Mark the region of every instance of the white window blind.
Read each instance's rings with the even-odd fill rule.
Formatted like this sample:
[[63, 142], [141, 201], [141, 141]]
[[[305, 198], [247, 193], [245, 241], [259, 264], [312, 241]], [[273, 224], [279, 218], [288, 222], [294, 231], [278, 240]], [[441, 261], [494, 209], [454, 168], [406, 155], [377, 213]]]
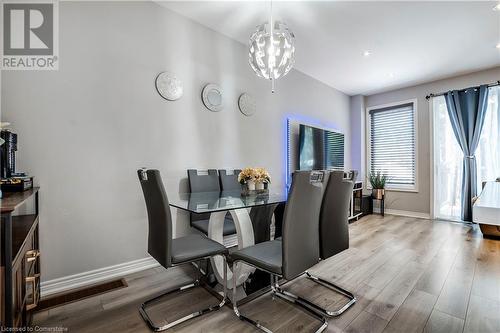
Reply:
[[416, 157], [415, 118], [415, 112], [414, 103], [406, 103], [399, 105], [369, 110], [370, 118], [370, 171], [374, 173], [381, 172], [389, 177], [388, 188], [416, 189]]
[[344, 170], [344, 135], [340, 133], [328, 131], [325, 131], [325, 138], [326, 142], [325, 146], [326, 164], [326, 169], [333, 169]]

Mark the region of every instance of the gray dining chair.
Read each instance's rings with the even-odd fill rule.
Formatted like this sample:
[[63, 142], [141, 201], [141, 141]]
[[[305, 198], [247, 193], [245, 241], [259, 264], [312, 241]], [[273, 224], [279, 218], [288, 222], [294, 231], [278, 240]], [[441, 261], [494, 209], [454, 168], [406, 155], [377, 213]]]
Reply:
[[241, 171], [240, 169], [229, 170], [225, 169], [219, 169], [220, 190], [225, 191], [240, 191], [241, 189], [241, 185], [238, 181], [238, 176]]
[[[352, 197], [352, 192], [355, 180], [357, 176], [357, 171], [352, 171], [347, 174], [348, 178], [344, 178], [344, 171], [329, 171], [329, 178], [323, 198], [320, 215], [319, 232], [319, 237], [320, 259], [325, 260], [349, 248], [349, 225], [348, 221], [349, 211], [349, 203]], [[346, 297], [348, 301], [335, 310], [326, 309], [300, 296], [284, 290], [286, 294], [297, 302], [307, 306], [322, 315], [328, 317], [335, 317], [340, 315], [356, 303], [357, 300], [353, 293], [333, 283], [306, 271], [305, 273], [308, 278], [321, 285]]]
[[162, 331], [173, 327], [188, 320], [218, 309], [224, 306], [227, 296], [227, 280], [226, 261], [227, 249], [222, 245], [202, 235], [195, 234], [173, 239], [172, 234], [172, 219], [168, 200], [159, 171], [152, 169], [141, 169], [137, 171], [144, 196], [148, 215], [148, 253], [161, 265], [166, 268], [197, 262], [219, 255], [223, 257], [224, 279], [223, 298], [221, 302], [183, 317], [170, 323], [158, 326], [153, 322], [147, 312], [148, 305], [171, 293], [181, 291], [199, 286], [200, 278], [189, 284], [166, 292], [143, 303], [139, 309], [140, 314], [153, 331]]
[[[349, 179], [345, 179], [343, 171], [332, 171], [329, 176], [328, 184], [326, 188], [321, 209], [319, 231], [320, 256], [321, 260], [325, 260], [349, 248], [349, 225], [348, 221], [349, 211], [349, 204], [352, 197], [353, 186], [357, 175], [357, 171], [349, 172]], [[307, 271], [306, 274], [309, 279], [331, 290], [341, 294], [348, 298], [347, 302], [335, 310], [329, 310], [316, 305], [313, 306], [327, 317], [335, 317], [340, 315], [352, 306], [356, 301], [356, 297], [349, 291], [331, 282], [312, 274]]]
[[[306, 270], [318, 263], [319, 259], [319, 219], [324, 190], [328, 177], [328, 173], [321, 171], [297, 171], [293, 175], [291, 188], [285, 208], [282, 240], [274, 240], [261, 243], [235, 251], [231, 255], [234, 264], [238, 262], [243, 262], [271, 274], [271, 290], [274, 295], [300, 306], [310, 314], [321, 321], [321, 325], [315, 332], [322, 332], [327, 326], [327, 322], [324, 316], [318, 314], [315, 308], [304, 302], [298, 302], [279, 286], [279, 278], [290, 280], [304, 274]], [[242, 314], [237, 306], [236, 293], [233, 292], [233, 310], [240, 319], [249, 323], [265, 332], [272, 332], [258, 322]], [[233, 290], [236, 290], [236, 279], [233, 279]]]
[[[190, 193], [211, 192], [220, 192], [221, 190], [219, 176], [216, 169], [210, 169], [206, 172], [194, 169], [187, 169], [189, 187]], [[210, 214], [200, 214], [190, 213], [190, 222], [191, 226], [206, 235], [208, 235], [209, 223]], [[226, 236], [236, 234], [236, 227], [233, 220], [227, 216], [226, 217], [223, 228], [223, 235]]]

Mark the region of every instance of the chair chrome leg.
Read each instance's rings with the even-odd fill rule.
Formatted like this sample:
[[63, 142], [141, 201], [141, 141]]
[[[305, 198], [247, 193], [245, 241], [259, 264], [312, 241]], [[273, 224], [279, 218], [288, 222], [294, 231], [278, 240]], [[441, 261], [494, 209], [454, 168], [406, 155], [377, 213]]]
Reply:
[[[282, 294], [278, 284], [278, 277], [272, 274], [271, 275], [271, 289], [274, 294], [287, 301], [298, 305], [307, 310], [313, 317], [319, 319], [321, 322], [321, 326], [314, 333], [319, 333], [324, 331], [328, 324], [325, 318], [319, 315], [315, 312], [305, 307], [300, 303], [295, 301], [294, 299]], [[251, 324], [255, 327], [267, 333], [273, 333], [272, 331], [251, 318], [247, 317], [240, 313], [237, 307], [237, 303], [235, 289], [236, 291], [236, 280], [233, 276], [233, 309], [238, 318]]]
[[[258, 322], [240, 313], [240, 312], [237, 306], [236, 291], [237, 284], [236, 283], [237, 278], [233, 273], [233, 277], [232, 300], [233, 308], [234, 312], [239, 319], [243, 321], [245, 321], [264, 332], [269, 333], [273, 333], [273, 332]], [[234, 266], [236, 262], [233, 262], [233, 268]]]
[[275, 277], [274, 283], [271, 287], [273, 294], [289, 302], [297, 305], [304, 309], [312, 316], [321, 321], [321, 326], [314, 333], [319, 333], [323, 331], [327, 328], [328, 324], [326, 318], [322, 315], [318, 309], [322, 309], [317, 306], [317, 305], [291, 293], [284, 290], [280, 288], [278, 281], [278, 277]]
[[308, 278], [317, 283], [331, 290], [339, 293], [347, 297], [350, 300], [338, 309], [333, 311], [323, 308], [316, 304], [300, 296], [294, 294], [288, 291], [283, 290], [277, 285], [275, 288], [278, 292], [288, 297], [294, 301], [323, 316], [330, 317], [335, 317], [340, 315], [352, 306], [357, 300], [355, 296], [350, 292], [328, 281], [324, 280], [309, 273], [305, 272]]
[[[210, 312], [218, 310], [224, 306], [227, 296], [227, 267], [224, 270], [224, 278], [225, 282], [223, 300], [217, 305], [213, 305], [201, 310], [192, 313], [165, 325], [158, 326], [152, 321], [147, 312], [146, 309], [150, 304], [165, 296], [173, 293], [190, 289], [196, 287], [200, 285], [200, 280], [198, 279], [193, 282], [189, 284], [166, 292], [142, 303], [139, 309], [139, 311], [144, 320], [153, 331], [158, 332], [166, 330], [182, 323], [186, 321], [200, 316]], [[224, 267], [226, 267], [226, 258], [224, 257]]]
[[352, 306], [357, 300], [355, 296], [350, 292], [332, 283], [314, 275], [306, 271], [305, 273], [308, 278], [313, 281], [331, 290], [341, 294], [350, 300], [342, 306], [336, 310], [329, 310], [321, 307], [301, 297], [292, 294], [288, 292], [287, 293], [300, 300], [300, 302], [303, 302], [312, 308], [314, 308], [322, 314], [328, 317], [335, 317], [340, 315]]

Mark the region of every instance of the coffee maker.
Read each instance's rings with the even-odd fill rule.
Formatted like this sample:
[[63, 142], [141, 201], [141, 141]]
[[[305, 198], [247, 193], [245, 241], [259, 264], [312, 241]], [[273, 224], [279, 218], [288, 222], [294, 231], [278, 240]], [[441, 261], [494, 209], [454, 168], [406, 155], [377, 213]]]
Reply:
[[0, 165], [0, 178], [5, 179], [15, 176], [15, 157], [17, 149], [17, 134], [12, 132], [8, 130], [2, 130], [0, 133], [0, 137], [5, 141], [1, 148]]
[[10, 130], [5, 129], [0, 131], [0, 137], [4, 142], [0, 147], [0, 189], [5, 192], [17, 192], [26, 190], [32, 188], [33, 184], [32, 177], [27, 177], [25, 173], [20, 172], [16, 172], [16, 165], [17, 139], [17, 134], [10, 131]]

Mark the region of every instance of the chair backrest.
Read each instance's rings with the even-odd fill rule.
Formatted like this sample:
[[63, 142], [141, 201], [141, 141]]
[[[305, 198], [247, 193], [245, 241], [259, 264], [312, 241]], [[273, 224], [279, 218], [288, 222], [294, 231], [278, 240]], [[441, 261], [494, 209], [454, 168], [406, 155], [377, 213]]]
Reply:
[[148, 215], [148, 253], [163, 266], [167, 267], [171, 266], [172, 227], [172, 219], [167, 195], [164, 188], [159, 170], [149, 169], [141, 169], [137, 171], [144, 196]]
[[238, 176], [241, 171], [240, 169], [234, 169], [232, 174], [228, 174], [228, 170], [222, 170], [220, 169], [219, 171], [220, 187], [222, 191], [226, 191], [241, 190], [241, 185], [238, 181]]
[[283, 251], [283, 276], [287, 279], [291, 279], [299, 275], [319, 262], [319, 220], [320, 212], [324, 191], [328, 178], [328, 172], [324, 171], [295, 171], [292, 177], [292, 184], [285, 209], [283, 221], [282, 249]]
[[354, 183], [355, 183], [358, 175], [358, 171], [356, 170], [351, 170], [347, 173], [347, 177], [344, 178], [347, 178], [353, 182]]
[[193, 169], [187, 170], [188, 176], [189, 187], [191, 193], [200, 192], [211, 192], [220, 191], [219, 177], [216, 169], [211, 169], [208, 170], [207, 174], [203, 174], [197, 170]]
[[343, 171], [331, 171], [324, 195], [320, 217], [319, 237], [320, 251], [320, 255], [321, 259], [326, 259], [348, 248], [349, 248], [349, 233], [348, 226], [349, 206], [352, 195], [354, 180], [358, 172], [350, 173], [351, 179], [345, 179]]
[[[215, 192], [220, 191], [219, 177], [216, 169], [209, 169], [206, 174], [202, 173], [195, 169], [187, 169], [189, 187], [190, 193], [207, 192]], [[190, 222], [201, 220], [206, 220], [210, 218], [210, 214], [198, 214], [190, 213]]]

